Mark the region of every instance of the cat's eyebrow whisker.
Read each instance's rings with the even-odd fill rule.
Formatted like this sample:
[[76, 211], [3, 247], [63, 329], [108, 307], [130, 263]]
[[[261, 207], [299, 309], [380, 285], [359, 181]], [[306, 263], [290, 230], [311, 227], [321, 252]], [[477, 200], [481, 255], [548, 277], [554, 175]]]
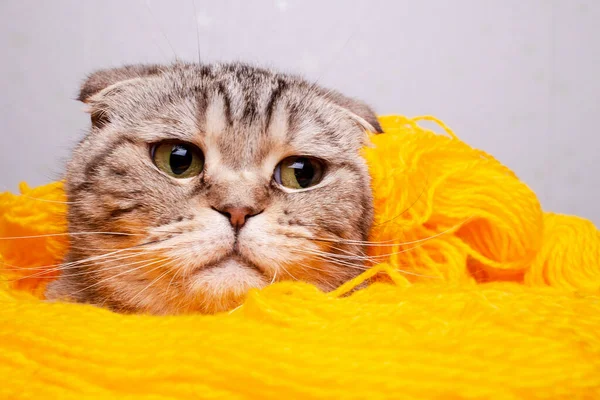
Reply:
[[[332, 57], [331, 61], [319, 72], [317, 78], [313, 80], [315, 84], [319, 82], [322, 78], [338, 60], [345, 50], [360, 27], [361, 20], [359, 19], [353, 23], [354, 27], [355, 27], [345, 41], [341, 48], [336, 51], [336, 57]], [[301, 98], [300, 104], [304, 102], [313, 92], [309, 91]], [[328, 89], [325, 93], [325, 97], [331, 93], [334, 89]]]
[[198, 14], [195, 2], [195, 0], [191, 0], [194, 14], [193, 15], [195, 24], [196, 32], [197, 51], [198, 59], [198, 63], [200, 66], [201, 62], [201, 58], [200, 39], [200, 34], [199, 27]]
[[169, 46], [176, 60], [178, 60], [178, 57], [173, 46], [167, 36], [166, 33], [163, 28], [160, 24], [152, 10], [148, 0], [145, 0], [144, 2], [147, 9], [151, 17], [155, 24], [156, 25], [163, 36], [165, 40]]

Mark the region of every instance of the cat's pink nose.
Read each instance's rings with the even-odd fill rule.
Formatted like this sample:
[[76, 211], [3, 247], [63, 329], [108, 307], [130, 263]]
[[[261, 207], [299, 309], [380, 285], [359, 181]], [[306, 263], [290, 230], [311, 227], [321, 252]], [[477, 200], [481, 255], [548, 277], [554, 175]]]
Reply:
[[215, 208], [215, 210], [229, 218], [231, 225], [238, 231], [245, 223], [248, 218], [258, 214], [255, 210], [249, 207], [226, 206], [219, 209]]

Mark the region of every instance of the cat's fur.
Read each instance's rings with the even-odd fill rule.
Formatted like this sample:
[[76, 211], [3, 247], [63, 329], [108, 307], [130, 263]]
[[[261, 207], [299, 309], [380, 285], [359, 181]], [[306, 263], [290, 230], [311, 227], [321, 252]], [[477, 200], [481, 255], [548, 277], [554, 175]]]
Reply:
[[[328, 290], [358, 274], [364, 249], [358, 242], [366, 240], [372, 221], [372, 202], [369, 175], [360, 151], [368, 139], [365, 130], [382, 131], [372, 110], [364, 104], [296, 77], [238, 63], [206, 65], [177, 63], [169, 66], [137, 65], [96, 72], [83, 84], [79, 99], [88, 104], [93, 127], [74, 152], [67, 169], [66, 190], [70, 204], [68, 218], [71, 248], [60, 278], [49, 286], [46, 297], [98, 304], [118, 311], [172, 314], [195, 311], [212, 312], [230, 309], [240, 303], [249, 289], [285, 279], [300, 279]], [[161, 173], [151, 161], [149, 145], [167, 139], [184, 140], [201, 148], [206, 158], [204, 172], [198, 177], [179, 180]], [[324, 160], [327, 166], [321, 184], [297, 192], [282, 187], [273, 180], [273, 170], [283, 158], [294, 155], [312, 156]], [[214, 210], [226, 205], [249, 208], [254, 214], [237, 233], [227, 217]]]

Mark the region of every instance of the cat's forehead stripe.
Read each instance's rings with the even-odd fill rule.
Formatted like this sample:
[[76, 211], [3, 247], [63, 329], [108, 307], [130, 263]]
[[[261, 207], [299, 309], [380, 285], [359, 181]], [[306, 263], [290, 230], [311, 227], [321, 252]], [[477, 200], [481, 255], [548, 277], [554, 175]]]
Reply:
[[233, 123], [232, 118], [231, 103], [228, 91], [222, 81], [217, 82], [217, 92], [223, 100], [223, 115], [227, 124], [230, 125]]
[[288, 120], [288, 113], [282, 103], [278, 101], [276, 105], [271, 105], [272, 110], [269, 114], [269, 118], [267, 128], [268, 135], [274, 140], [283, 142], [286, 141], [289, 129]]
[[224, 95], [218, 94], [208, 101], [208, 105], [206, 109], [204, 121], [205, 121], [204, 128], [204, 133], [207, 138], [213, 138], [221, 134], [227, 127], [229, 123], [226, 110]]

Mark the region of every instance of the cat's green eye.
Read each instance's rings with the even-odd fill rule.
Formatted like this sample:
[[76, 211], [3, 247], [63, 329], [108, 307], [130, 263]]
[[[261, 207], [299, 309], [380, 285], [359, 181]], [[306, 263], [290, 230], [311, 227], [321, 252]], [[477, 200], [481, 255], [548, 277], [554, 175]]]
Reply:
[[304, 189], [315, 185], [319, 183], [323, 176], [324, 165], [322, 161], [311, 157], [293, 156], [285, 159], [278, 164], [274, 172], [274, 180], [282, 186], [292, 189]]
[[152, 158], [156, 166], [165, 173], [173, 177], [181, 179], [194, 177], [198, 175], [203, 171], [204, 165], [204, 156], [200, 149], [191, 144], [182, 142], [163, 142], [152, 146], [151, 151]]

